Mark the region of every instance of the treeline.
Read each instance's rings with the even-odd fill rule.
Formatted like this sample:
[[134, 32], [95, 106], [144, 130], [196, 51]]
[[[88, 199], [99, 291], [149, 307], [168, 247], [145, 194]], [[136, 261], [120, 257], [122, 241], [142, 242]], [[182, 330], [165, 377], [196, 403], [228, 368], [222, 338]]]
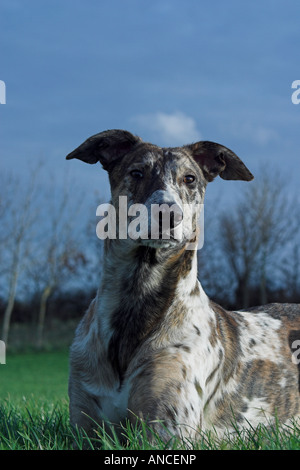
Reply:
[[[42, 347], [45, 328], [48, 320], [55, 318], [64, 321], [81, 316], [95, 294], [101, 271], [101, 243], [96, 236], [96, 206], [102, 202], [100, 195], [87, 201], [67, 179], [58, 185], [56, 178], [47, 176], [47, 184], [41, 184], [43, 168], [38, 168], [21, 181], [11, 176], [2, 174], [0, 178], [0, 280], [1, 284], [0, 305], [0, 338], [8, 342], [10, 326], [13, 322], [29, 322], [36, 331], [36, 345]], [[289, 185], [275, 173], [266, 173], [253, 182], [243, 185], [239, 198], [227, 207], [217, 198], [205, 205], [205, 236], [204, 247], [198, 252], [200, 280], [208, 295], [225, 307], [235, 309], [272, 302], [300, 302], [300, 205], [296, 195], [291, 193]]]
[[300, 302], [300, 203], [298, 194], [294, 193], [287, 179], [281, 176], [274, 168], [272, 172], [269, 168], [260, 172], [254, 181], [244, 186], [233, 204], [224, 207], [218, 200], [212, 202], [212, 207], [208, 208], [205, 214], [206, 227], [204, 249], [199, 252], [199, 277], [208, 294], [224, 306], [233, 310], [258, 305], [262, 305], [273, 302]]
[[21, 180], [14, 176], [2, 173], [0, 177], [0, 281], [1, 285], [0, 304], [0, 338], [8, 343], [11, 322], [31, 322], [36, 330], [36, 345], [42, 347], [46, 320], [52, 316], [63, 320], [82, 313], [82, 308], [86, 308], [92, 294], [96, 287], [100, 269], [100, 242], [95, 235], [96, 206], [102, 201], [96, 200], [87, 202], [86, 197], [75, 188], [71, 178], [58, 179], [43, 165], [38, 166], [24, 176]]

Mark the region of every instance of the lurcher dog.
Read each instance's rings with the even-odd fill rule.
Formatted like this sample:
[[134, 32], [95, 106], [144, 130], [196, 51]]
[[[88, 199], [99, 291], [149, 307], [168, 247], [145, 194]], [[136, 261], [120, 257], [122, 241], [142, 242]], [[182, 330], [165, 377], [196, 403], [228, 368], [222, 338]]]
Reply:
[[[116, 211], [112, 220], [121, 219], [134, 222], [132, 207], [137, 203], [146, 209], [140, 221], [140, 232], [136, 231], [134, 236], [129, 236], [130, 229], [121, 238], [118, 226], [114, 236], [105, 239], [102, 280], [97, 294], [79, 325], [71, 348], [69, 389], [71, 422], [90, 432], [97, 422], [121, 423], [128, 419], [134, 422], [137, 417], [147, 420], [165, 440], [169, 437], [166, 428], [171, 434], [195, 439], [199, 430], [213, 429], [220, 435], [234, 424], [246, 427], [268, 422], [275, 417], [284, 422], [300, 415], [299, 379], [300, 345], [300, 304], [272, 304], [247, 311], [230, 312], [225, 310], [207, 297], [197, 278], [197, 252], [187, 247], [200, 236], [197, 220], [207, 184], [218, 175], [225, 180], [251, 180], [253, 176], [240, 159], [229, 149], [216, 143], [203, 141], [177, 148], [162, 148], [145, 142], [127, 131], [109, 130], [93, 136], [68, 155], [67, 159], [76, 158], [91, 164], [99, 162], [108, 171], [111, 188], [111, 205]], [[168, 213], [165, 207], [174, 209], [169, 212], [169, 238], [163, 236], [166, 232], [162, 226], [162, 214]], [[120, 209], [120, 196], [126, 197], [128, 213], [124, 216]], [[164, 208], [156, 214], [149, 209], [155, 204]], [[150, 227], [154, 225], [157, 229], [156, 237], [151, 236]]]

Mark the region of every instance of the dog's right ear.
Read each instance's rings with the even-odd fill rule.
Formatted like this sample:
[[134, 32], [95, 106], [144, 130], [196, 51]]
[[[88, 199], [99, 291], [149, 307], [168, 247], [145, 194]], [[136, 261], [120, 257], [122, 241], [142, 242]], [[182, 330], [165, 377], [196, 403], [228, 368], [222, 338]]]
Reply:
[[129, 152], [137, 143], [142, 142], [140, 138], [127, 131], [114, 129], [116, 130], [108, 130], [92, 136], [85, 141], [71, 153], [67, 155], [66, 159], [70, 159], [77, 158], [87, 163], [94, 164], [99, 161], [105, 170], [109, 170], [115, 162]]

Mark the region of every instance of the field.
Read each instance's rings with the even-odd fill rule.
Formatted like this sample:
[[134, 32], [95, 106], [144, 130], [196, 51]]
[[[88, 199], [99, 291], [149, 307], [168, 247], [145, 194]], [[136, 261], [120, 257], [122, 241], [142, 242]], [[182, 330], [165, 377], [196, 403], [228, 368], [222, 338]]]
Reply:
[[[73, 432], [69, 424], [68, 411], [67, 385], [68, 377], [68, 351], [66, 349], [59, 351], [52, 351], [39, 353], [34, 352], [7, 354], [6, 365], [0, 365], [0, 450], [62, 450], [73, 449], [74, 441], [78, 449], [87, 448], [92, 449], [99, 448], [105, 450], [151, 450], [155, 449], [160, 450], [165, 449], [165, 444], [154, 435], [152, 445], [147, 441], [145, 425], [137, 431], [129, 427], [124, 428], [125, 444], [121, 445], [116, 437], [112, 438], [108, 437], [102, 428], [98, 427], [98, 438], [92, 441], [79, 432]], [[242, 433], [238, 432], [235, 436], [223, 441], [219, 442], [208, 434], [199, 434], [199, 440], [195, 443], [183, 443], [179, 440], [171, 439], [168, 445], [168, 449], [178, 450], [183, 449], [199, 450], [204, 449], [210, 450], [215, 449], [248, 449], [252, 450], [265, 449], [300, 449], [300, 430], [298, 426], [284, 427], [277, 425], [269, 429], [263, 427]]]

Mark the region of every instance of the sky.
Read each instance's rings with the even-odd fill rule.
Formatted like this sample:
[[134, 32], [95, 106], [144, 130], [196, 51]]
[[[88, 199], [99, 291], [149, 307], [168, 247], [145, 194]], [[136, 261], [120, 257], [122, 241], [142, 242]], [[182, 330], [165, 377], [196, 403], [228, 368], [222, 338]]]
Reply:
[[[300, 169], [299, 134], [300, 126], [300, 104], [292, 103], [292, 83], [300, 78], [300, 2], [296, 0], [262, 0], [258, 2], [208, 0], [0, 0], [0, 78], [6, 85], [6, 104], [0, 104], [0, 167], [2, 172], [12, 172], [22, 180], [39, 159], [45, 161], [44, 181], [47, 185], [47, 171], [54, 173], [59, 187], [66, 173], [76, 189], [80, 188], [88, 194], [98, 190], [105, 200], [109, 197], [108, 177], [100, 166], [91, 166], [75, 160], [66, 161], [64, 157], [89, 136], [107, 129], [125, 129], [159, 146], [178, 146], [204, 139], [218, 142], [234, 150], [256, 176], [265, 167], [290, 176], [291, 191], [298, 189]], [[245, 183], [227, 182], [217, 178], [209, 190], [213, 194], [230, 194], [235, 198]]]

